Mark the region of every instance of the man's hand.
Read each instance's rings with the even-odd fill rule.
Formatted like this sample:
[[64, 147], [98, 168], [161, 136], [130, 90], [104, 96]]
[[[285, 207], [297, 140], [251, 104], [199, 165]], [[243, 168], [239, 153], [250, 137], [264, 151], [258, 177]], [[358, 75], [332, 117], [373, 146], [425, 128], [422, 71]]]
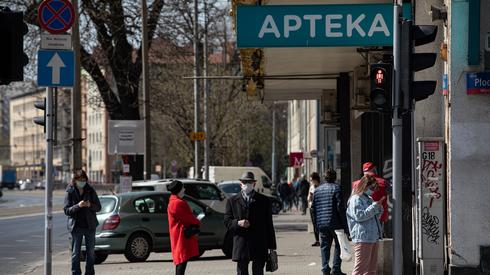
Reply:
[[239, 220], [238, 223], [239, 226], [244, 228], [248, 228], [250, 225], [249, 221], [245, 219], [241, 220]]

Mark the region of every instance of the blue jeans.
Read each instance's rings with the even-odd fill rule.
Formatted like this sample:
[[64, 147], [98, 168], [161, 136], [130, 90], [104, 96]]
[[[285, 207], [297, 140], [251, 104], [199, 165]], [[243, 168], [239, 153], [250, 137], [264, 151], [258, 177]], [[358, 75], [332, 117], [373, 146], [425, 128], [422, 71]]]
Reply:
[[[341, 272], [341, 267], [340, 250], [340, 246], [336, 235], [334, 230], [328, 229], [320, 229], [321, 245], [320, 244], [322, 259], [322, 271], [324, 275], [329, 275], [331, 270], [333, 272]], [[333, 258], [333, 264], [332, 269], [330, 269], [329, 264], [331, 245], [333, 240], [335, 242], [335, 246]]]
[[74, 228], [71, 233], [71, 244], [72, 254], [71, 252], [72, 275], [81, 275], [80, 260], [82, 241], [85, 237], [86, 257], [86, 262], [85, 275], [94, 275], [95, 273], [94, 266], [95, 254], [94, 250], [95, 246], [95, 229], [79, 228]]

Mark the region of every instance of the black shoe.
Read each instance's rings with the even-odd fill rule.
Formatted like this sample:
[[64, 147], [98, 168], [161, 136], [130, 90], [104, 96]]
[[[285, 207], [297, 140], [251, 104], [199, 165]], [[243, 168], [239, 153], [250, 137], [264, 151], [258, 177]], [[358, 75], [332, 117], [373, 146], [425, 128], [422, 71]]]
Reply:
[[336, 271], [338, 272], [332, 272], [331, 275], [347, 275], [347, 274], [340, 271]]
[[320, 246], [320, 244], [318, 241], [314, 243], [310, 246], [315, 247]]

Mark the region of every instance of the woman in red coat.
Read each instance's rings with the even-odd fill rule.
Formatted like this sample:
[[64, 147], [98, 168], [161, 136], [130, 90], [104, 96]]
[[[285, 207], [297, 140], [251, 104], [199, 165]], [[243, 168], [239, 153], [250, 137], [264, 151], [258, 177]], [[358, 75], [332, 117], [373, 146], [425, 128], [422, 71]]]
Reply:
[[176, 267], [176, 275], [181, 275], [185, 274], [186, 265], [189, 259], [199, 255], [198, 242], [195, 234], [187, 238], [184, 234], [184, 229], [192, 225], [200, 226], [199, 220], [194, 216], [190, 207], [186, 201], [181, 198], [184, 196], [184, 190], [182, 182], [178, 181], [174, 181], [166, 187], [172, 194], [170, 197], [168, 208], [168, 217], [170, 237], [172, 255], [174, 264]]

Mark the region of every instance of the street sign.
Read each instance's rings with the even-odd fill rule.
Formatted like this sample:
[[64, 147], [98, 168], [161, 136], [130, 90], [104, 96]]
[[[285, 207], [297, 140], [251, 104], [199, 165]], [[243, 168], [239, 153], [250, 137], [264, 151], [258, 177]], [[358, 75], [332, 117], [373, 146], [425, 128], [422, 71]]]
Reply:
[[[240, 5], [237, 9], [237, 44], [239, 48], [282, 47], [314, 47], [337, 46], [391, 46], [393, 41], [392, 35], [393, 21], [393, 4], [354, 4], [352, 5], [276, 5], [256, 6]], [[403, 11], [406, 18], [410, 17], [410, 5], [403, 5]]]
[[42, 50], [38, 50], [38, 86], [43, 87], [72, 87], [74, 83], [74, 51], [60, 51]]
[[53, 34], [63, 33], [70, 29], [74, 21], [75, 17], [75, 12], [73, 7], [70, 1], [64, 0], [45, 0], [38, 6], [38, 18], [40, 26], [47, 31]]
[[467, 73], [467, 94], [486, 94], [490, 93], [490, 72], [470, 72], [472, 73]]
[[293, 152], [289, 153], [289, 167], [299, 168], [303, 166], [304, 160], [304, 156], [303, 152]]
[[41, 34], [41, 49], [56, 50], [71, 50], [72, 46], [72, 44], [71, 35], [57, 35], [45, 34]]
[[191, 131], [190, 136], [191, 141], [200, 141], [205, 140], [205, 132], [192, 132]]
[[109, 120], [108, 125], [108, 153], [111, 155], [131, 155], [144, 154], [145, 145], [144, 134], [144, 120]]

